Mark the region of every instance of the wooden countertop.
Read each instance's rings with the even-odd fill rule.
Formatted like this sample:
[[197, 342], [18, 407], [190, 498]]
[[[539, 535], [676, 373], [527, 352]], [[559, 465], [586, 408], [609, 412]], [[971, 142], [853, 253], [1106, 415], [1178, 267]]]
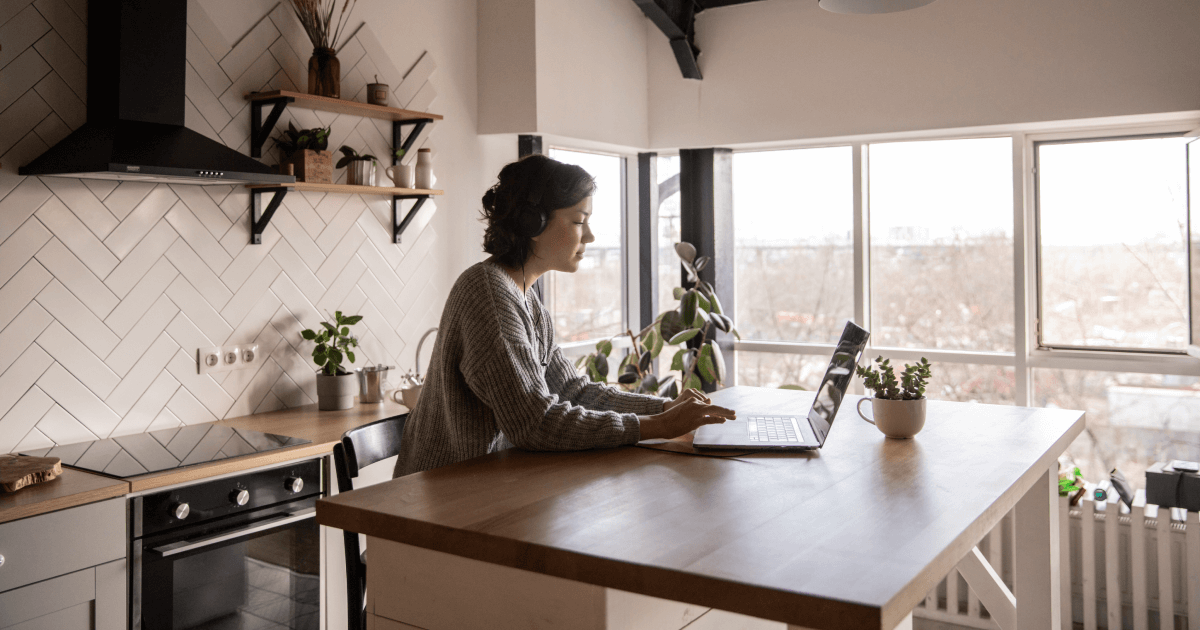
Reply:
[[375, 404], [356, 404], [351, 409], [336, 411], [319, 411], [315, 404], [260, 414], [256, 414], [223, 420], [218, 423], [227, 426], [310, 440], [309, 444], [172, 470], [129, 478], [130, 492], [138, 492], [175, 484], [206, 478], [311, 456], [320, 456], [330, 453], [345, 431], [379, 420], [407, 413], [408, 409], [402, 405], [391, 401]]
[[29, 486], [12, 493], [0, 493], [0, 523], [6, 522], [111, 498], [122, 496], [129, 492], [129, 485], [126, 481], [64, 467], [62, 475], [53, 480]]
[[[854, 405], [860, 397], [848, 396], [823, 450], [805, 453], [756, 455], [734, 458], [700, 457], [633, 447], [562, 453], [509, 450], [323, 499], [317, 504], [318, 523], [463, 557], [625, 591], [815, 628], [895, 626], [1041, 477], [1084, 427], [1083, 411], [929, 401], [926, 428], [913, 440], [886, 439], [876, 428], [856, 418]], [[738, 387], [715, 392], [713, 401], [742, 413], [805, 413], [812, 393]]]

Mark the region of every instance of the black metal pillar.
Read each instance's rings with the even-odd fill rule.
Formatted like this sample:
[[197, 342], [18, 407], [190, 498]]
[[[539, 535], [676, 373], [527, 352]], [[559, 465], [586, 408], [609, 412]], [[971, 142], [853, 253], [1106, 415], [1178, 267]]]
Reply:
[[657, 153], [638, 153], [639, 225], [639, 241], [638, 252], [639, 274], [639, 327], [644, 328], [653, 322], [659, 307], [656, 303], [659, 290], [658, 283], [658, 214], [661, 201], [659, 195], [657, 169]]
[[[699, 274], [701, 279], [712, 284], [726, 314], [732, 317], [735, 310], [732, 174], [732, 150], [719, 148], [685, 149], [680, 150], [681, 238], [696, 247], [697, 256], [711, 256], [713, 261]], [[719, 335], [726, 364], [726, 383], [731, 383], [734, 367], [734, 355], [727, 335]], [[681, 269], [681, 280], [686, 288], [686, 273]], [[712, 384], [705, 383], [705, 391], [711, 391]], [[710, 338], [719, 333], [713, 328], [710, 332]]]
[[[518, 135], [518, 158], [524, 158], [533, 154], [545, 154], [543, 148], [542, 137], [535, 135]], [[534, 292], [539, 300], [545, 303], [545, 295], [544, 280], [540, 277], [533, 285]]]

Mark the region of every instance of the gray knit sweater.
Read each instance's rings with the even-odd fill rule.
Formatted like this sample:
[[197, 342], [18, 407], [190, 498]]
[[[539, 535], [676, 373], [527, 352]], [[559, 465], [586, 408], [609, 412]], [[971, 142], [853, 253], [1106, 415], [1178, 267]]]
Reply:
[[518, 285], [497, 264], [487, 261], [470, 266], [457, 280], [444, 307], [430, 365], [420, 399], [408, 417], [394, 477], [443, 466], [514, 446], [530, 450], [576, 450], [632, 444], [640, 440], [639, 414], [660, 414], [665, 399], [624, 392], [613, 387], [594, 383], [581, 376], [553, 342], [553, 325], [548, 310], [529, 291], [527, 308]]

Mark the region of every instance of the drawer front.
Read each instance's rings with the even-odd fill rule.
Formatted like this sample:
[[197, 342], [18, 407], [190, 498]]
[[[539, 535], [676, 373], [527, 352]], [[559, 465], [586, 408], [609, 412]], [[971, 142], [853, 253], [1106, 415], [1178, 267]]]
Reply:
[[126, 510], [124, 497], [104, 501], [14, 521], [0, 525], [0, 554], [5, 558], [0, 567], [0, 592], [126, 557]]
[[0, 630], [94, 601], [96, 592], [96, 570], [90, 568], [5, 592], [0, 594]]

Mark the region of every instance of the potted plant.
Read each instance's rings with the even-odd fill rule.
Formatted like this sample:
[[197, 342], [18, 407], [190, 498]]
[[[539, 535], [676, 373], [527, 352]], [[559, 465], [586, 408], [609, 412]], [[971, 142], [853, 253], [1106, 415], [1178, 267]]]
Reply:
[[[702, 390], [705, 386], [716, 387], [723, 383], [725, 366], [722, 352], [714, 337], [717, 330], [740, 337], [732, 319], [725, 313], [712, 285], [700, 279], [699, 274], [712, 260], [708, 257], [697, 257], [695, 246], [682, 241], [674, 246], [693, 288], [675, 287], [673, 294], [680, 303], [673, 309], [665, 311], [649, 326], [635, 334], [631, 330], [623, 334], [630, 337], [634, 351], [623, 358], [618, 367], [617, 382], [627, 390], [673, 398], [687, 388]], [[575, 367], [585, 370], [593, 382], [607, 382], [609, 357], [613, 349], [612, 338], [597, 344], [596, 351], [580, 358]], [[668, 370], [679, 373], [678, 380], [674, 374], [663, 376], [656, 375], [653, 370], [653, 362], [667, 346], [677, 346]]]
[[[870, 363], [855, 368], [857, 375], [864, 379], [864, 387], [874, 392], [874, 397], [860, 400], [857, 407], [859, 415], [865, 420], [873, 424], [889, 438], [912, 438], [923, 428], [926, 415], [925, 389], [931, 374], [930, 364], [923, 356], [916, 365], [906, 364], [898, 380], [890, 361], [880, 356], [874, 361], [875, 367]], [[870, 400], [874, 418], [863, 415], [862, 404]]]
[[341, 10], [337, 10], [337, 0], [292, 0], [290, 5], [309, 38], [314, 48], [308, 64], [308, 94], [340, 99], [340, 80], [341, 76], [340, 63], [336, 56], [337, 52], [340, 48], [339, 41], [345, 33], [356, 0], [342, 0]]
[[354, 395], [359, 390], [356, 375], [342, 367], [342, 359], [348, 359], [350, 363], [355, 363], [355, 355], [351, 348], [358, 346], [357, 339], [350, 335], [349, 327], [358, 323], [362, 319], [362, 315], [346, 316], [340, 311], [336, 311], [332, 323], [325, 321], [321, 322], [321, 330], [304, 329], [301, 333], [302, 337], [316, 344], [312, 356], [318, 367], [317, 382], [318, 404], [320, 410], [350, 409], [354, 403]]
[[298, 130], [290, 122], [284, 135], [274, 139], [282, 154], [281, 167], [285, 164], [292, 164], [297, 181], [312, 183], [332, 183], [332, 154], [327, 150], [330, 127]]
[[337, 168], [347, 168], [347, 185], [375, 186], [376, 159], [373, 155], [357, 153], [353, 148], [343, 145], [339, 150], [343, 155], [336, 164]]

